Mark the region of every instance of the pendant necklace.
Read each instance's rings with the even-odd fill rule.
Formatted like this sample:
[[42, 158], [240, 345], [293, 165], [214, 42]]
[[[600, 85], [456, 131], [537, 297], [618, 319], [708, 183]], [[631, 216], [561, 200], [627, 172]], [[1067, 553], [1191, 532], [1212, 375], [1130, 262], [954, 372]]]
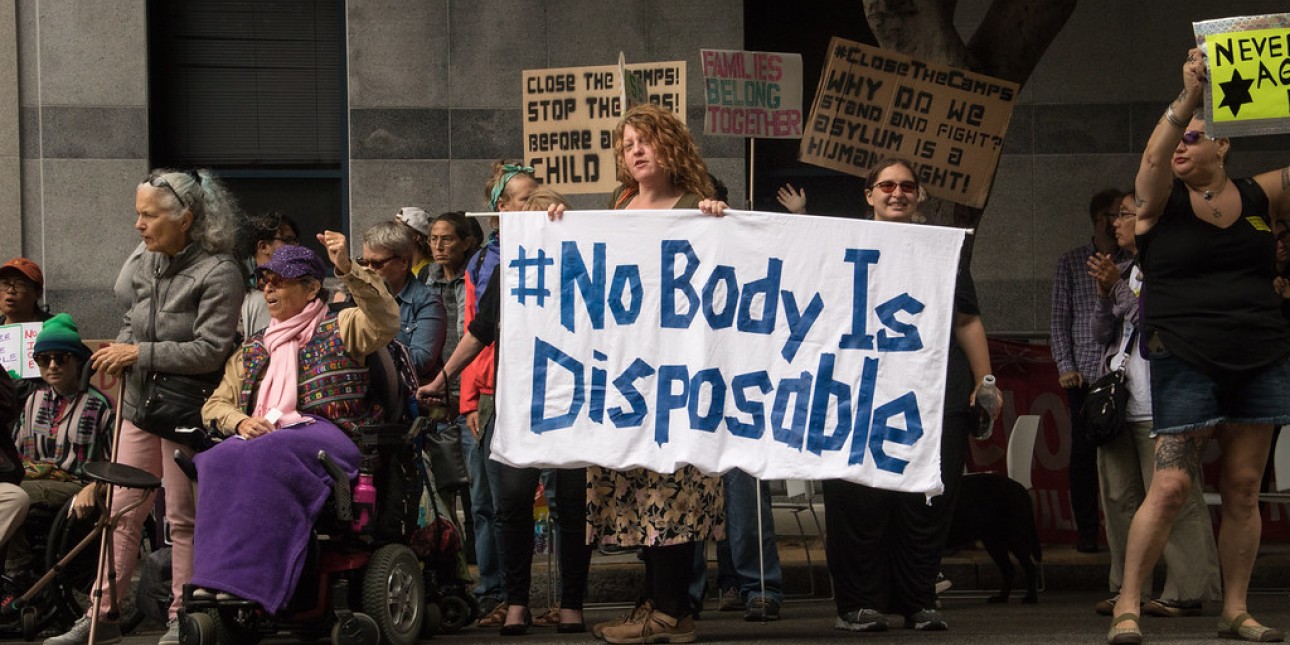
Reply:
[[1206, 204], [1212, 211], [1211, 215], [1216, 219], [1222, 219], [1222, 212], [1216, 207], [1213, 201], [1216, 197], [1220, 196], [1225, 189], [1228, 182], [1226, 178], [1220, 186], [1217, 191], [1207, 190], [1201, 190], [1188, 186], [1192, 190], [1198, 193], [1202, 197]]

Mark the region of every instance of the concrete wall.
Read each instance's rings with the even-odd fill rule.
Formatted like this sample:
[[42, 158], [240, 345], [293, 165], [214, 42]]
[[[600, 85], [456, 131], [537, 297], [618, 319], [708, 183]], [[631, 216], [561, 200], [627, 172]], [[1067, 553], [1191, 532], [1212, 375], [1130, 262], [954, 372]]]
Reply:
[[[480, 208], [489, 162], [521, 154], [520, 69], [612, 63], [622, 49], [630, 61], [689, 60], [690, 124], [702, 122], [697, 49], [743, 47], [742, 1], [602, 0], [347, 0], [351, 231], [360, 231], [403, 205], [417, 204], [431, 211]], [[41, 0], [39, 21], [36, 0], [0, 0], [0, 224], [12, 233], [0, 241], [0, 256], [29, 255], [46, 268], [50, 304], [73, 314], [91, 337], [114, 334], [122, 308], [109, 293], [120, 262], [135, 244], [131, 187], [147, 170], [146, 0]], [[1087, 199], [1101, 187], [1129, 185], [1147, 134], [1166, 103], [1178, 93], [1180, 62], [1191, 41], [1190, 20], [1286, 10], [1280, 0], [1233, 0], [1220, 6], [1199, 0], [1083, 0], [1025, 88], [1008, 136], [993, 196], [980, 229], [974, 270], [989, 331], [1046, 333], [1051, 273], [1059, 253], [1088, 239]], [[740, 139], [699, 139], [715, 174], [727, 179], [733, 195], [744, 194], [744, 148]], [[1285, 136], [1236, 142], [1236, 174], [1287, 164]], [[982, 17], [989, 0], [962, 0], [956, 21], [967, 36]], [[601, 206], [604, 196], [578, 196], [577, 206]]]
[[46, 298], [55, 311], [70, 311], [87, 337], [115, 336], [125, 307], [112, 299], [111, 288], [122, 261], [139, 240], [133, 228], [133, 186], [146, 174], [148, 153], [145, 0], [116, 0], [110, 3], [87, 0], [17, 1], [17, 44], [20, 84], [22, 220], [21, 252], [41, 264], [46, 276]]
[[0, 229], [14, 232], [8, 236], [0, 236], [0, 257], [12, 257], [21, 250], [22, 219], [21, 214], [21, 195], [20, 128], [18, 115], [19, 99], [19, 78], [17, 60], [17, 14], [15, 1], [0, 0]]
[[[1181, 65], [1189, 47], [1194, 46], [1190, 22], [1220, 17], [1285, 12], [1286, 2], [1275, 0], [1241, 0], [1217, 4], [1194, 1], [1137, 0], [1083, 0], [1024, 88], [1006, 140], [994, 190], [980, 227], [973, 268], [988, 332], [1048, 333], [1052, 276], [1058, 257], [1070, 248], [1087, 242], [1092, 234], [1087, 212], [1088, 198], [1105, 187], [1130, 188], [1147, 138], [1166, 106], [1181, 91]], [[1290, 165], [1290, 136], [1234, 140], [1234, 160], [1228, 169], [1235, 177]], [[957, 20], [961, 32], [969, 36], [989, 4], [983, 0], [962, 1]]]
[[[432, 212], [452, 209], [481, 210], [487, 207], [483, 188], [493, 160], [522, 156], [521, 71], [525, 69], [615, 63], [620, 49], [630, 62], [688, 60], [689, 124], [702, 123], [698, 50], [702, 47], [741, 49], [743, 41], [742, 4], [739, 0], [721, 0], [699, 3], [682, 0], [550, 0], [546, 2], [415, 0], [351, 0], [348, 13], [352, 219], [355, 232], [388, 217], [401, 205], [418, 205]], [[743, 177], [743, 146], [740, 140], [699, 140], [714, 174], [729, 178]], [[606, 196], [574, 196], [575, 206], [603, 207]], [[743, 179], [731, 186], [731, 194], [741, 194]]]

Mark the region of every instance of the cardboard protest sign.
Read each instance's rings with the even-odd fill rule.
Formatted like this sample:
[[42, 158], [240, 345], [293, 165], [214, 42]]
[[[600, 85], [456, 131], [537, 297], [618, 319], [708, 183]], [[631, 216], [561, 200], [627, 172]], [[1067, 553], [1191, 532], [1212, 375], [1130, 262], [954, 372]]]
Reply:
[[[613, 131], [622, 113], [623, 90], [617, 64], [602, 66], [531, 70], [522, 72], [525, 164], [534, 167], [536, 180], [565, 194], [609, 193], [617, 186], [613, 148]], [[686, 61], [629, 64], [625, 68], [648, 88], [649, 100], [673, 111], [681, 120], [685, 122], [686, 89]]]
[[703, 133], [712, 135], [763, 138], [794, 138], [802, 135], [802, 62], [800, 54], [702, 49], [700, 55], [703, 69], [706, 103]]
[[920, 61], [907, 56], [834, 37], [831, 45], [799, 150], [802, 161], [862, 177], [882, 158], [899, 157], [913, 162], [921, 184], [932, 196], [975, 207], [985, 205], [1019, 88], [1018, 84], [959, 69]]
[[1209, 135], [1214, 136], [1238, 136], [1290, 132], [1290, 14], [1266, 15], [1228, 18], [1192, 23], [1197, 44], [1207, 55], [1209, 70], [1205, 106]]
[[965, 233], [964, 229], [770, 213], [736, 212], [721, 219], [693, 211], [571, 211], [553, 225], [542, 213], [504, 213], [500, 269], [501, 324], [496, 459], [515, 466], [573, 466], [593, 464], [619, 469], [642, 467], [667, 473], [686, 463], [715, 474], [737, 466], [761, 480], [842, 478], [888, 489], [933, 494], [940, 493], [939, 449], [957, 267]]
[[32, 357], [34, 344], [43, 324], [43, 322], [0, 325], [0, 363], [13, 379], [30, 378], [40, 378], [39, 369]]

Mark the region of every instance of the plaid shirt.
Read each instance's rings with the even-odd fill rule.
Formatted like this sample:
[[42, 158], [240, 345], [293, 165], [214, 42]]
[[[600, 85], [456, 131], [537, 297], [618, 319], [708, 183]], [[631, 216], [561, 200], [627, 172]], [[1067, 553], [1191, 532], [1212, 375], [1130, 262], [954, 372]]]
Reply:
[[[1086, 382], [1095, 379], [1100, 372], [1100, 366], [1104, 347], [1095, 340], [1093, 324], [1097, 300], [1096, 282], [1088, 273], [1086, 262], [1097, 250], [1092, 242], [1066, 252], [1058, 261], [1052, 287], [1052, 310], [1050, 330], [1051, 351], [1060, 374], [1075, 371], [1079, 372]], [[1129, 258], [1128, 254], [1121, 250], [1112, 257], [1118, 264]]]
[[114, 419], [111, 403], [100, 391], [92, 387], [86, 393], [70, 398], [59, 395], [49, 385], [41, 385], [27, 400], [16, 431], [15, 442], [21, 454], [28, 478], [76, 481], [82, 478], [81, 467], [84, 463], [106, 459], [110, 451], [110, 440]]

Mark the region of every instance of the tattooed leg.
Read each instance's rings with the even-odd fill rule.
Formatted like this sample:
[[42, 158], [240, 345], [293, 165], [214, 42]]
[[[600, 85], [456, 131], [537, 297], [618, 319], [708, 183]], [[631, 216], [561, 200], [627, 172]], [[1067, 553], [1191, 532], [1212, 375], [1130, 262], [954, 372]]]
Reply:
[[1201, 455], [1213, 429], [1174, 435], [1159, 435], [1156, 440], [1154, 472], [1146, 498], [1134, 516], [1126, 545], [1123, 580], [1114, 614], [1139, 613], [1143, 585], [1163, 551], [1178, 513], [1191, 491], [1192, 474], [1199, 471]]

